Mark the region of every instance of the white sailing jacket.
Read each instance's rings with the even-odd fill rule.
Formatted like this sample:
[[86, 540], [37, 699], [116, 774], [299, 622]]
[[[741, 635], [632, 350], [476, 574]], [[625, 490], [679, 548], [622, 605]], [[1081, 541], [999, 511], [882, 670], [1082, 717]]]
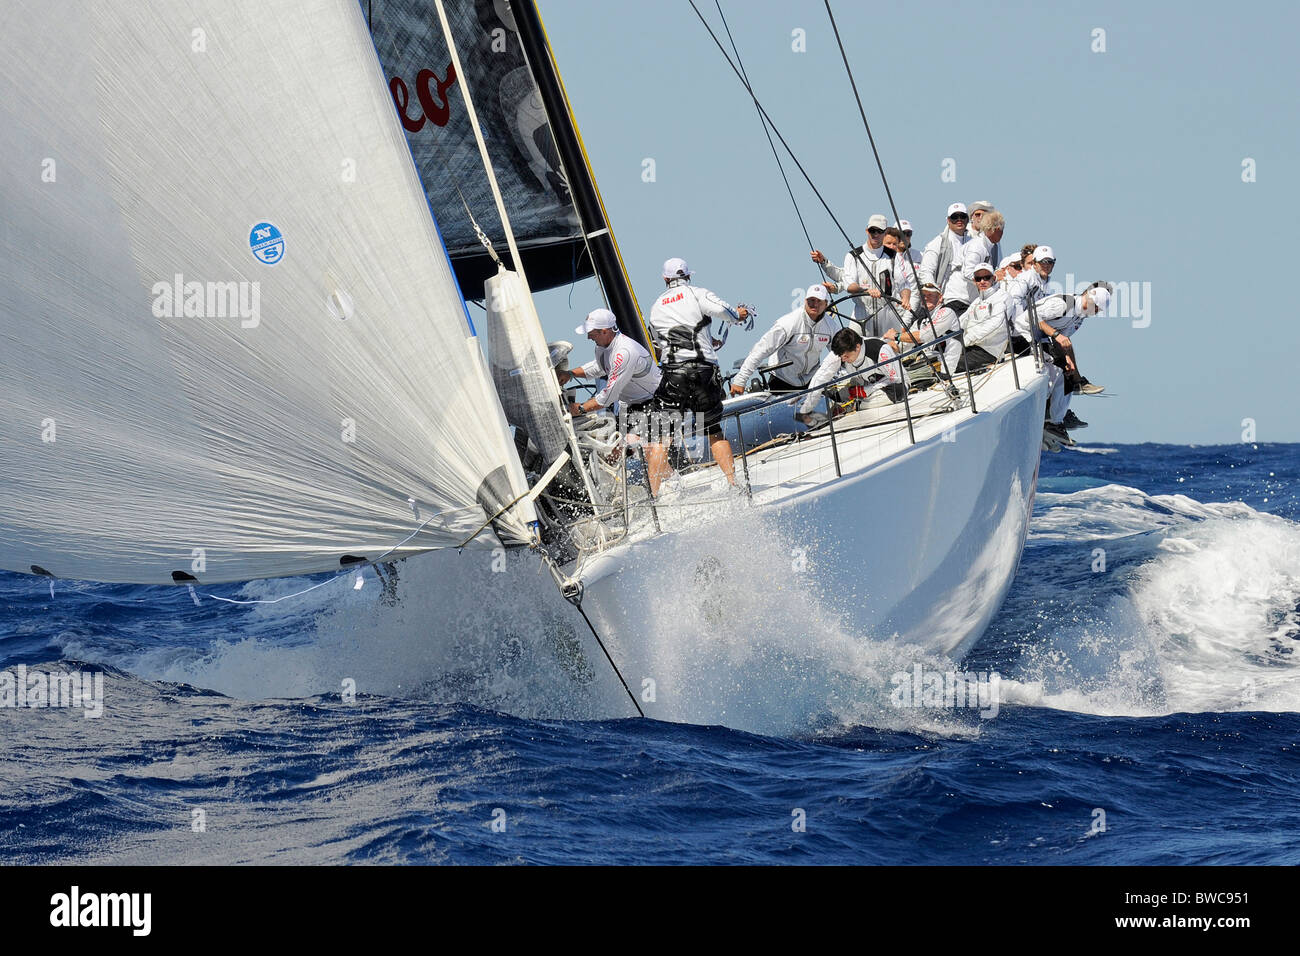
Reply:
[[807, 383], [819, 365], [822, 351], [829, 347], [830, 340], [838, 328], [828, 311], [816, 320], [810, 318], [802, 304], [796, 309], [779, 319], [751, 350], [733, 381], [740, 384], [747, 383], [764, 360], [775, 353], [777, 366], [792, 361], [791, 366], [772, 373], [788, 383], [802, 385]]
[[[666, 365], [695, 360], [700, 360], [718, 365], [718, 358], [712, 344], [712, 320], [738, 322], [738, 315], [729, 304], [705, 288], [692, 286], [684, 279], [673, 279], [651, 309], [648, 321], [649, 329], [662, 363]], [[675, 346], [669, 339], [669, 334], [679, 329], [673, 338], [688, 335], [693, 343], [693, 348]]]
[[1043, 279], [1036, 269], [1031, 267], [1022, 271], [1020, 275], [1007, 282], [1008, 312], [1012, 318], [1016, 334], [1028, 338], [1038, 335], [1037, 329], [1033, 328], [1028, 311], [1028, 304], [1031, 300], [1036, 303], [1048, 295]]
[[[857, 362], [846, 362], [833, 353], [828, 354], [822, 361], [809, 383], [809, 387], [815, 389], [851, 372], [868, 368], [880, 362], [884, 362], [895, 357], [895, 353], [886, 345], [882, 345], [878, 359], [873, 360], [864, 346], [860, 348]], [[897, 362], [890, 363], [840, 383], [844, 385], [859, 385], [871, 391], [904, 381]], [[811, 391], [800, 406], [800, 413], [806, 414], [812, 411], [823, 398], [819, 391]]]
[[927, 244], [923, 253], [920, 277], [922, 282], [933, 282], [941, 288], [943, 301], [948, 301], [955, 298], [970, 301], [962, 269], [965, 248], [971, 240], [971, 234], [959, 235], [946, 226], [944, 232], [934, 238]]
[[883, 288], [880, 276], [882, 271], [886, 270], [893, 262], [885, 256], [883, 247], [873, 250], [864, 245], [855, 247], [846, 253], [843, 266], [838, 268], [828, 261], [824, 267], [828, 277], [840, 287], [841, 292], [847, 294], [849, 284], [858, 283], [864, 292], [853, 299], [853, 318], [861, 324], [866, 322], [868, 316], [874, 316], [883, 306], [883, 299], [875, 299], [864, 293], [866, 289]]
[[[1086, 317], [1078, 311], [1078, 302], [1083, 297], [1066, 294], [1056, 294], [1044, 298], [1036, 303], [1036, 312], [1039, 319], [1047, 322], [1054, 329], [1068, 337], [1073, 337], [1083, 323]], [[1040, 333], [1041, 338], [1047, 337]]]
[[594, 360], [583, 365], [582, 372], [588, 377], [604, 377], [607, 384], [594, 396], [601, 408], [607, 408], [620, 400], [633, 404], [644, 402], [653, 396], [661, 381], [662, 375], [646, 348], [620, 331], [606, 348], [597, 347]]
[[1006, 291], [998, 282], [989, 289], [977, 294], [970, 306], [961, 316], [961, 324], [965, 332], [965, 345], [979, 347], [995, 357], [1000, 357], [1006, 346], [1009, 337], [1006, 315], [1008, 297]]

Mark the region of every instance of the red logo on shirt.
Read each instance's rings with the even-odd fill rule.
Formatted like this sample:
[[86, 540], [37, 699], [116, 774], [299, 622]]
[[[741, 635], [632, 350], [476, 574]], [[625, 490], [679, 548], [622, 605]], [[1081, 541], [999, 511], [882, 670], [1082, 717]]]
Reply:
[[622, 353], [618, 353], [615, 358], [610, 373], [610, 377], [616, 377], [624, 361], [624, 357]]
[[666, 296], [661, 299], [661, 304], [666, 305], [682, 300], [685, 294], [680, 292], [672, 296]]

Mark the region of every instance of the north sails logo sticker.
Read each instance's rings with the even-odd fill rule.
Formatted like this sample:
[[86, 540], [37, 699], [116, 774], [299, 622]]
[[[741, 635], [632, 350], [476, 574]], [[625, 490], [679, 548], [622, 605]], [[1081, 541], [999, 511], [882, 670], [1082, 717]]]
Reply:
[[252, 227], [249, 237], [250, 248], [257, 259], [267, 265], [275, 265], [283, 257], [285, 244], [283, 237], [279, 229], [269, 222], [260, 222]]

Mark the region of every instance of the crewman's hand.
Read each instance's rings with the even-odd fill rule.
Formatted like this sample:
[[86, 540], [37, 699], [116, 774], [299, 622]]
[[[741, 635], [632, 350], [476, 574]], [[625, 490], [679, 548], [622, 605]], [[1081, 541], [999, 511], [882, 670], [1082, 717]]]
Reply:
[[563, 385], [572, 380], [573, 376], [569, 371], [556, 369], [556, 375], [559, 383]]
[[998, 282], [1000, 282], [1005, 280], [1007, 270], [1004, 268], [994, 270], [994, 274]]
[[1064, 349], [1069, 351], [1072, 347], [1072, 343], [1069, 337], [1063, 334], [1059, 334], [1055, 339], [1058, 345], [1059, 345]]
[[881, 290], [877, 288], [873, 288], [868, 291], [871, 298], [880, 298], [883, 294]]
[[735, 396], [744, 394], [745, 390], [745, 385], [738, 383], [733, 383], [730, 390], [732, 395]]
[[747, 308], [743, 305], [737, 308], [737, 313], [738, 317], [742, 320], [746, 320], [749, 316], [749, 312]]
[[582, 407], [576, 403], [570, 403], [569, 409], [570, 415], [577, 416], [584, 414]]
[[812, 250], [811, 254], [811, 260], [819, 264], [826, 264], [827, 260], [824, 254], [818, 250]]
[[724, 345], [723, 341], [715, 338], [716, 339], [711, 339], [712, 345], [714, 349], [719, 349]]
[[1067, 370], [1071, 372], [1077, 372], [1077, 367], [1073, 359], [1070, 355], [1066, 355], [1066, 360]]

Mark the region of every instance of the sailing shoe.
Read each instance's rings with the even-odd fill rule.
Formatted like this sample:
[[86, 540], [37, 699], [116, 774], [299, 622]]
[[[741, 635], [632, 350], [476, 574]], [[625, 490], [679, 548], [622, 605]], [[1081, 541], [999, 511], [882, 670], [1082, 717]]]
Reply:
[[1090, 383], [1088, 383], [1080, 386], [1079, 393], [1089, 395], [1101, 394], [1104, 390], [1104, 386], [1097, 385]]
[[1062, 424], [1049, 422], [1044, 425], [1044, 435], [1054, 439], [1062, 445], [1074, 445], [1073, 441], [1069, 436], [1065, 428]]
[[1088, 423], [1078, 418], [1073, 410], [1067, 410], [1062, 423], [1067, 430], [1079, 429], [1088, 427]]

